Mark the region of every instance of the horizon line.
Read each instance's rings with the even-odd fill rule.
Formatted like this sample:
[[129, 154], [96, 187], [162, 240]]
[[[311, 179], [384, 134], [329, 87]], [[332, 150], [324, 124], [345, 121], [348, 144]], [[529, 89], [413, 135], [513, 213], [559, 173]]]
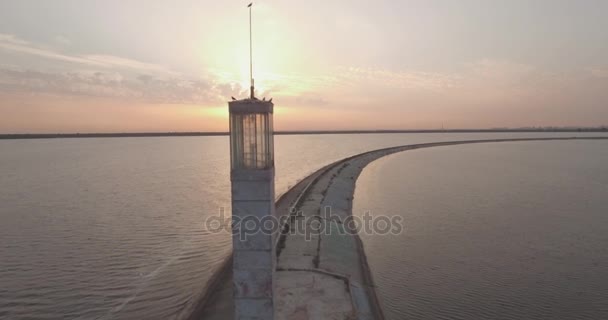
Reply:
[[[467, 133], [486, 132], [490, 133], [511, 132], [608, 132], [608, 126], [586, 127], [531, 127], [509, 128], [473, 128], [451, 129], [387, 129], [365, 130], [283, 130], [274, 132], [275, 135], [299, 135], [322, 134], [356, 134], [411, 133]], [[109, 132], [105, 133], [101, 132], [83, 133], [12, 133], [0, 134], [0, 139], [38, 139], [61, 138], [79, 138], [144, 137], [201, 136], [225, 136], [230, 134], [226, 131], [194, 131], [190, 132]]]

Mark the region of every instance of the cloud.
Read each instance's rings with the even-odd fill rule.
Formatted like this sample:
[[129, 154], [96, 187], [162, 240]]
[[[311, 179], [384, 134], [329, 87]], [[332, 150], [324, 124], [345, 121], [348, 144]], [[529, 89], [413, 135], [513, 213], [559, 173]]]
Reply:
[[237, 84], [220, 80], [212, 75], [190, 76], [175, 72], [163, 66], [111, 55], [92, 54], [80, 55], [62, 53], [54, 49], [36, 45], [12, 35], [0, 33], [0, 54], [2, 50], [52, 60], [69, 63], [58, 71], [38, 70], [10, 65], [0, 65], [0, 92], [12, 92], [39, 93], [70, 96], [74, 95], [126, 99], [155, 103], [186, 104], [216, 104], [224, 101], [232, 95], [238, 96], [245, 91]]
[[297, 104], [307, 105], [324, 106], [329, 104], [328, 100], [325, 99], [325, 98], [312, 95], [304, 95], [295, 98]]
[[135, 100], [153, 103], [190, 104], [211, 104], [226, 101], [225, 97], [240, 89], [200, 78], [196, 79], [176, 78], [169, 77], [165, 78], [146, 74], [140, 74], [132, 77], [115, 71], [99, 72], [82, 71], [59, 73], [46, 72], [0, 67], [0, 92], [25, 92], [30, 93], [75, 96], [109, 97], [127, 100]]
[[88, 61], [93, 64], [105, 66], [111, 68], [115, 67], [119, 67], [133, 69], [137, 70], [154, 71], [172, 74], [176, 74], [174, 72], [170, 71], [166, 68], [158, 65], [147, 63], [142, 62], [135, 60], [114, 56], [108, 55], [85, 55], [84, 58]]
[[536, 71], [536, 68], [530, 65], [510, 61], [489, 59], [486, 58], [468, 65], [474, 74], [482, 77], [501, 78], [518, 78], [527, 75]]
[[458, 81], [458, 77], [454, 75], [437, 73], [413, 71], [392, 71], [384, 68], [362, 67], [340, 67], [337, 73], [340, 82], [344, 85], [382, 86], [397, 89], [439, 90], [451, 87]]
[[0, 33], [0, 44], [3, 43], [10, 44], [27, 46], [29, 43], [25, 41], [20, 39], [17, 37], [13, 35]]
[[330, 105], [329, 101], [321, 95], [310, 93], [306, 93], [301, 95], [295, 96], [284, 96], [279, 98], [281, 105], [292, 107], [324, 107]]
[[[379, 108], [386, 114], [398, 115], [408, 111], [444, 116], [450, 112], [456, 117], [462, 117], [463, 112], [486, 112], [488, 120], [493, 113], [525, 112], [526, 116], [533, 113], [528, 110], [542, 110], [543, 114], [557, 110], [565, 111], [574, 110], [572, 106], [584, 106], [589, 109], [597, 109], [605, 95], [600, 78], [608, 78], [607, 68], [597, 68], [575, 72], [551, 72], [529, 65], [505, 60], [484, 59], [465, 65], [457, 72], [429, 72], [422, 70], [396, 70], [366, 66], [347, 66], [309, 70], [301, 73], [257, 73], [257, 96], [273, 97], [278, 104], [289, 108], [314, 107], [353, 114]], [[214, 106], [222, 105], [230, 96], [241, 97], [248, 95], [248, 85], [239, 83], [240, 76], [221, 70], [209, 69], [199, 75], [188, 75], [174, 71], [164, 66], [118, 56], [101, 54], [69, 54], [56, 49], [34, 44], [9, 34], [0, 34], [0, 57], [4, 51], [46, 59], [67, 62], [62, 64], [50, 63], [38, 68], [33, 63], [25, 67], [0, 65], [0, 93], [47, 94], [66, 97], [75, 96], [113, 98], [117, 101]]]
[[54, 49], [36, 45], [21, 39], [13, 35], [0, 33], [0, 49], [26, 54], [48, 59], [83, 65], [91, 67], [108, 68], [125, 68], [135, 70], [141, 70], [153, 72], [172, 73], [170, 70], [162, 66], [110, 55], [79, 55], [62, 53]]
[[368, 67], [343, 67], [338, 69], [337, 73], [340, 85], [352, 87], [366, 87], [370, 88], [381, 87], [392, 90], [406, 91], [411, 94], [412, 92], [429, 93], [452, 91], [463, 88], [491, 87], [497, 89], [518, 86], [537, 78], [542, 74], [532, 66], [506, 61], [485, 59], [465, 65], [465, 69], [458, 73], [436, 72], [429, 72], [413, 70], [395, 71], [382, 68]]

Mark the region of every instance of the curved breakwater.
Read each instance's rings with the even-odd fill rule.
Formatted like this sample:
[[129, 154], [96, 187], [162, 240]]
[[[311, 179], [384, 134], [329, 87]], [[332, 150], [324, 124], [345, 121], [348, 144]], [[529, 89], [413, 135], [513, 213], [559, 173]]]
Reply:
[[[328, 316], [383, 319], [383, 315], [374, 290], [374, 284], [361, 241], [358, 236], [334, 235], [326, 237], [320, 236], [318, 241], [309, 241], [302, 246], [304, 240], [288, 233], [292, 219], [288, 219], [277, 245], [277, 285], [281, 296], [292, 296], [296, 293], [296, 298], [279, 304], [278, 319], [304, 315], [309, 318]], [[352, 201], [357, 178], [366, 165], [379, 158], [393, 153], [416, 149], [464, 144], [533, 141], [570, 140], [604, 140], [608, 137], [558, 137], [554, 138], [528, 138], [473, 140], [438, 142], [406, 145], [370, 151], [340, 160], [320, 169], [300, 182], [281, 197], [277, 202], [277, 215], [286, 215], [300, 212], [311, 217], [320, 217], [321, 209], [330, 205], [334, 213], [344, 219], [352, 215]], [[189, 319], [224, 319], [232, 316], [232, 300], [231, 259], [228, 258], [209, 283], [200, 302]], [[341, 297], [330, 296], [326, 297], [310, 296], [303, 292], [291, 292], [290, 285], [294, 278], [305, 282], [307, 278], [313, 283], [324, 282], [327, 287], [318, 288], [334, 294], [341, 290], [332, 290], [332, 286], [345, 286], [347, 294]], [[340, 280], [331, 283], [331, 278]]]

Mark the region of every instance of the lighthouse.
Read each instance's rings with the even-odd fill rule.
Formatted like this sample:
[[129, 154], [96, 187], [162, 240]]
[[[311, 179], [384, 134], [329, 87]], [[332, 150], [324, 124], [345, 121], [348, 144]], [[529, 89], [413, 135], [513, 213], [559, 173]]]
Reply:
[[275, 264], [276, 259], [274, 233], [263, 224], [273, 218], [275, 210], [273, 127], [273, 103], [250, 98], [229, 102], [231, 171], [232, 212], [233, 226], [233, 268], [235, 319], [273, 319], [273, 303]]
[[[266, 227], [274, 222], [275, 209], [273, 119], [273, 102], [255, 98], [254, 81], [251, 73], [250, 97], [240, 100], [233, 99], [229, 104], [230, 160], [231, 197], [233, 229], [233, 291], [235, 319], [274, 319], [275, 267], [276, 263], [275, 238], [275, 231]], [[251, 3], [249, 7], [250, 27], [251, 31]], [[250, 30], [250, 49], [252, 48]]]

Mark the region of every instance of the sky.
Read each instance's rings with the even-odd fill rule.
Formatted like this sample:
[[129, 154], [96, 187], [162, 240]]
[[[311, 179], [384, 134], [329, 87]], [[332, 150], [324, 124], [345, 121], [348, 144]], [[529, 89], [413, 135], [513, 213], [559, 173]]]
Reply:
[[[537, 126], [608, 126], [608, 0], [432, 0], [322, 1], [260, 0], [253, 3], [254, 69], [257, 97], [274, 98], [276, 130], [425, 129], [487, 128]], [[227, 100], [246, 97], [249, 84], [248, 0], [185, 0], [163, 1], [133, 0], [52, 0], [0, 0], [0, 133], [17, 133], [227, 131]]]

